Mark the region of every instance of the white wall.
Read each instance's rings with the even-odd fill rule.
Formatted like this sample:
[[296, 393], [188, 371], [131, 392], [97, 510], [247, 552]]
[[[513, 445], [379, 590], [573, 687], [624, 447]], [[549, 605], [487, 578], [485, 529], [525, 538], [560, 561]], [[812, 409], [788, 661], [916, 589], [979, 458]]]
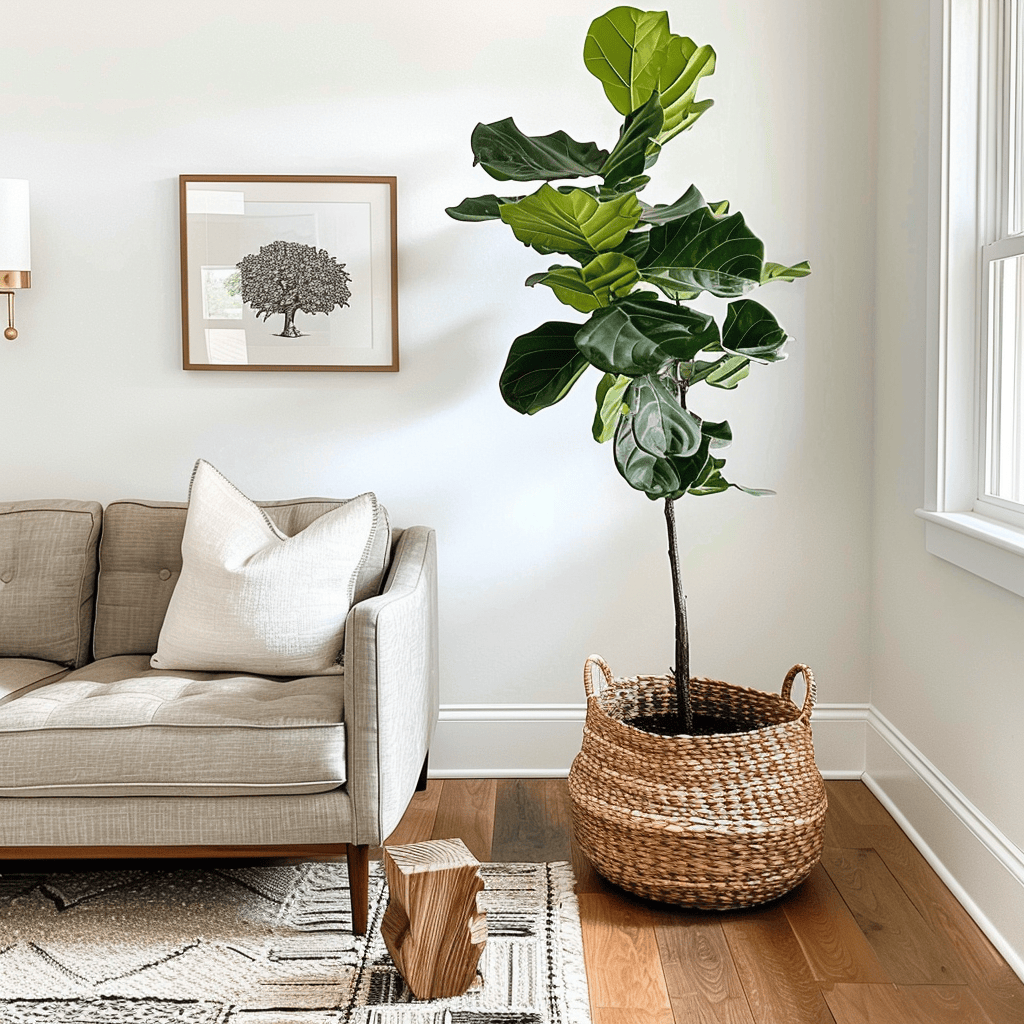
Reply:
[[[924, 503], [925, 383], [928, 308], [929, 148], [933, 126], [929, 116], [929, 14], [935, 0], [881, 4], [881, 96], [879, 135], [875, 460], [872, 644], [872, 702], [968, 805], [1010, 841], [1007, 864], [1024, 859], [1024, 788], [1021, 783], [1024, 706], [1024, 603], [1021, 598], [925, 552], [923, 522], [913, 512]], [[906, 772], [897, 766], [884, 783], [904, 804], [912, 825], [949, 865], [961, 858], [960, 880], [1018, 949], [1018, 971], [1024, 963], [1024, 906], [1018, 866], [1016, 881], [999, 869], [969, 862], [962, 842], [947, 832], [944, 808], [924, 800], [918, 805]]]
[[[524, 130], [613, 143], [618, 121], [580, 59], [586, 27], [610, 0], [520, 0], [513, 9], [466, 0], [356, 4], [302, 0], [286, 10], [268, 0], [152, 4], [40, 0], [5, 10], [0, 28], [0, 174], [32, 180], [35, 287], [18, 297], [20, 340], [0, 345], [0, 500], [47, 496], [184, 498], [193, 460], [205, 456], [255, 498], [376, 490], [398, 523], [428, 522], [440, 532], [443, 702], [448, 705], [579, 705], [584, 656], [601, 651], [619, 674], [664, 671], [672, 661], [671, 605], [661, 508], [627, 487], [589, 434], [595, 378], [586, 378], [563, 404], [527, 420], [505, 408], [496, 383], [512, 338], [566, 312], [544, 289], [523, 289], [523, 278], [546, 265], [496, 224], [455, 224], [442, 208], [496, 187], [470, 160], [472, 125], [513, 115]], [[796, 338], [788, 362], [765, 369], [697, 411], [730, 417], [737, 439], [729, 465], [734, 479], [780, 492], [760, 501], [735, 492], [679, 505], [695, 672], [772, 688], [795, 660], [811, 663], [832, 714], [815, 727], [854, 772], [866, 764], [883, 794], [1019, 952], [1020, 885], [976, 853], [950, 806], [1024, 847], [1024, 793], [1019, 785], [1024, 647], [1020, 599], [924, 553], [923, 524], [912, 515], [923, 499], [928, 150], [929, 1], [695, 0], [669, 4], [674, 29], [716, 46], [720, 67], [703, 91], [717, 106], [664, 153], [646, 198], [670, 202], [694, 181], [710, 199], [731, 198], [779, 261], [811, 260], [813, 277], [759, 294]], [[396, 174], [399, 180], [401, 373], [397, 374], [184, 373], [180, 368], [176, 177], [179, 173]], [[578, 726], [573, 708], [484, 712], [521, 746]]]
[[[48, 496], [184, 498], [193, 460], [206, 457], [254, 498], [375, 490], [398, 523], [429, 523], [438, 529], [442, 584], [442, 702], [579, 702], [583, 657], [602, 651], [618, 673], [663, 672], [672, 661], [671, 603], [661, 508], [627, 487], [589, 434], [595, 374], [560, 406], [526, 420], [502, 405], [496, 383], [512, 338], [567, 311], [541, 289], [523, 289], [524, 277], [547, 264], [496, 224], [461, 225], [445, 217], [444, 206], [494, 189], [490, 178], [470, 163], [472, 125], [513, 115], [528, 134], [562, 130], [610, 146], [619, 121], [580, 59], [586, 28], [607, 0], [520, 0], [513, 9], [466, 0], [356, 4], [305, 0], [283, 8], [270, 0], [197, 0], [167, 5], [107, 0], [87, 5], [43, 0], [5, 10], [0, 38], [0, 174], [32, 180], [34, 287], [18, 297], [20, 340], [0, 347], [0, 499]], [[823, 702], [867, 701], [876, 29], [874, 6], [833, 0], [702, 0], [670, 4], [673, 28], [717, 47], [720, 68], [705, 91], [718, 105], [666, 151], [646, 196], [671, 202], [693, 181], [712, 199], [731, 198], [779, 261], [812, 260], [814, 277], [760, 294], [796, 339], [788, 363], [756, 370], [738, 391], [699, 407], [730, 417], [737, 439], [730, 465], [735, 480], [780, 492], [761, 500], [738, 494], [683, 501], [679, 510], [696, 672], [772, 688], [798, 659], [816, 668]], [[176, 177], [180, 173], [397, 174], [399, 182], [401, 372], [397, 374], [184, 373], [180, 366]]]

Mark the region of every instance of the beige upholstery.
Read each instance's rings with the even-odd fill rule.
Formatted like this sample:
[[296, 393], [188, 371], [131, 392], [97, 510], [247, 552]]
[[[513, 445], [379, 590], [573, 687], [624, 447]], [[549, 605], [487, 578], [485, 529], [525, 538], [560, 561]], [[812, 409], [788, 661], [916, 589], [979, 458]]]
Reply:
[[292, 846], [311, 844], [344, 844], [354, 836], [354, 809], [343, 788], [319, 794], [236, 797], [137, 797], [125, 800], [105, 797], [62, 797], [4, 800], [0, 807], [0, 839], [14, 854], [17, 847], [49, 848], [66, 855], [78, 847], [132, 847], [140, 857], [151, 847]]
[[[99, 551], [100, 576], [97, 583], [93, 654], [97, 660], [123, 654], [153, 654], [157, 649], [161, 626], [182, 566], [181, 547], [188, 504], [139, 500], [120, 500], [105, 507]], [[293, 536], [323, 514], [339, 507], [343, 501], [320, 498], [303, 498], [287, 501], [257, 502], [286, 536]], [[376, 534], [372, 560], [387, 569], [392, 538], [385, 510], [382, 527]], [[360, 581], [358, 594], [361, 599], [380, 589], [381, 577], [379, 570], [375, 576]]]
[[388, 582], [382, 595], [357, 604], [350, 613], [346, 633], [345, 714], [350, 736], [348, 773], [350, 790], [356, 809], [356, 843], [378, 843], [397, 826], [414, 792], [416, 778], [427, 752], [437, 719], [439, 703], [437, 621], [436, 540], [433, 530], [416, 527], [405, 530], [398, 541]]
[[[378, 844], [392, 831], [412, 797], [437, 719], [436, 544], [433, 529], [416, 527], [396, 532], [390, 568], [381, 593], [355, 604], [347, 619], [345, 647], [346, 672], [317, 679], [334, 685], [335, 714], [344, 727], [344, 769], [335, 774], [345, 782], [323, 793], [215, 796], [70, 796], [0, 797], [0, 845], [8, 848], [45, 846], [58, 848], [120, 846], [344, 844]], [[52, 663], [26, 659], [0, 659], [0, 715], [54, 681], [91, 681], [98, 690], [132, 677], [214, 681], [226, 674], [158, 671], [148, 667], [150, 652], [101, 659], [71, 673]], [[146, 552], [152, 566], [168, 536], [148, 527], [170, 511], [181, 530], [183, 508], [144, 502], [145, 537], [133, 546]], [[0, 781], [11, 780], [16, 763], [8, 737], [0, 737]], [[131, 578], [126, 560], [120, 559], [120, 584]], [[117, 502], [104, 515], [105, 524], [118, 519]], [[99, 591], [104, 594], [105, 563], [101, 563]], [[133, 545], [115, 543], [110, 550], [122, 553]], [[300, 504], [279, 503], [279, 507], [309, 511]], [[4, 692], [18, 696], [3, 703]], [[38, 765], [57, 763], [39, 758]]]
[[59, 500], [0, 503], [0, 658], [26, 658], [54, 662], [68, 667], [83, 664], [89, 656], [97, 568], [96, 545], [102, 518], [102, 507], [96, 502]]
[[[0, 727], [4, 748], [0, 796], [218, 796], [323, 792], [345, 783], [345, 739], [338, 678], [314, 677], [291, 680], [204, 674], [203, 679], [143, 670], [141, 674], [110, 680], [112, 665], [100, 662], [36, 689], [0, 707]], [[111, 658], [123, 672], [137, 658]]]
[[[384, 569], [383, 547], [376, 538], [386, 522], [386, 514], [373, 493], [364, 493], [323, 514], [294, 536], [284, 535], [267, 514], [207, 462], [199, 460], [193, 476], [182, 544], [182, 569], [169, 603], [151, 665], [161, 669], [244, 672], [291, 676], [340, 673], [346, 615], [353, 603], [379, 591]], [[377, 562], [369, 560], [373, 551], [381, 552]]]
[[[93, 637], [96, 661], [71, 672], [58, 660], [8, 646], [7, 612], [23, 627], [31, 619], [0, 590], [0, 787], [23, 787], [18, 796], [0, 795], [0, 858], [140, 855], [238, 855], [250, 849], [264, 855], [332, 855], [347, 847], [353, 880], [353, 928], [366, 930], [366, 847], [381, 843], [398, 823], [417, 785], [438, 716], [436, 537], [422, 525], [394, 532], [389, 569], [380, 591], [354, 603], [345, 621], [345, 673], [297, 680], [194, 672], [166, 672], [148, 668], [178, 571], [185, 505], [148, 501], [121, 501], [106, 507], [81, 502], [43, 502], [59, 535], [65, 513], [74, 513], [90, 530], [71, 534], [94, 543], [103, 511]], [[79, 658], [91, 638], [81, 632], [82, 608], [92, 609], [90, 555], [43, 557], [38, 552], [68, 551], [44, 530], [3, 527], [12, 505], [0, 505], [0, 578], [4, 562], [54, 568], [64, 637], [74, 637]], [[285, 534], [292, 534], [341, 503], [320, 498], [261, 504]], [[65, 570], [72, 564], [82, 571], [72, 600]], [[322, 792], [280, 792], [313, 783], [331, 786]], [[276, 787], [273, 793], [252, 794], [252, 784]], [[217, 735], [218, 743], [203, 745], [199, 734]], [[31, 786], [44, 787], [47, 795], [27, 795]], [[40, 594], [49, 580], [48, 568], [39, 579]], [[231, 741], [224, 750], [211, 750], [226, 737]], [[55, 795], [101, 791], [109, 795]], [[45, 627], [49, 613], [36, 610]]]
[[56, 680], [64, 676], [68, 670], [63, 666], [50, 662], [33, 659], [0, 658], [0, 706], [37, 687]]

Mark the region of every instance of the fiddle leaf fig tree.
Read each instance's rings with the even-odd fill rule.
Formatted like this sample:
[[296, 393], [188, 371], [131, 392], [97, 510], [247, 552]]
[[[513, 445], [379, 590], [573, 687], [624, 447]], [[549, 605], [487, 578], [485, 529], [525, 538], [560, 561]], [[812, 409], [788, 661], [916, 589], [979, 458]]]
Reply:
[[[624, 121], [611, 149], [574, 139], [562, 130], [538, 137], [525, 135], [511, 118], [476, 126], [470, 138], [474, 160], [496, 181], [541, 183], [530, 195], [479, 195], [446, 210], [456, 221], [503, 221], [521, 243], [556, 261], [528, 278], [525, 285], [548, 287], [562, 303], [588, 318], [584, 321], [550, 321], [514, 340], [499, 384], [502, 397], [516, 412], [531, 415], [560, 401], [591, 366], [600, 372], [592, 434], [599, 443], [611, 442], [615, 467], [630, 486], [665, 504], [676, 615], [676, 692], [679, 704], [669, 731], [692, 733], [695, 729], [689, 691], [689, 648], [685, 600], [680, 581], [674, 503], [685, 495], [710, 495], [734, 488], [757, 496], [774, 492], [741, 486], [725, 479], [722, 452], [733, 440], [729, 422], [710, 422], [691, 407], [691, 390], [698, 384], [733, 391], [755, 365], [782, 361], [787, 336], [769, 309], [747, 295], [766, 283], [795, 280], [811, 273], [806, 261], [792, 266], [765, 261], [763, 243], [726, 201], [708, 202], [692, 183], [675, 201], [651, 204], [640, 199], [664, 145], [694, 125], [714, 101], [696, 98], [700, 82], [715, 71], [715, 50], [670, 32], [667, 13], [618, 6], [592, 22], [584, 46], [584, 62]], [[722, 320], [688, 304], [704, 294], [726, 301]]]

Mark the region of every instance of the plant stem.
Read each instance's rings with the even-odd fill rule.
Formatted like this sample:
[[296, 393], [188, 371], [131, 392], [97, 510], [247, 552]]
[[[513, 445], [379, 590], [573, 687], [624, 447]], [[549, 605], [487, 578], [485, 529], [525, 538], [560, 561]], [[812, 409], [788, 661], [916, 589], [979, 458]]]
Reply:
[[693, 733], [693, 714], [690, 690], [689, 647], [686, 602], [680, 576], [674, 504], [674, 499], [665, 499], [665, 514], [667, 526], [675, 615], [675, 667], [673, 671], [676, 684], [676, 717], [679, 724], [679, 732]]

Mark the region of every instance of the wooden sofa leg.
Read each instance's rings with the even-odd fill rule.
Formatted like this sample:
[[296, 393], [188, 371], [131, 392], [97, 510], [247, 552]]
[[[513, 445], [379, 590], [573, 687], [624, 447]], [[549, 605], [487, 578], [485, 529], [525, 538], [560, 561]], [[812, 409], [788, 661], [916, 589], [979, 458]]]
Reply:
[[368, 874], [369, 870], [369, 846], [348, 844], [347, 855], [353, 935], [365, 935], [367, 931], [369, 896]]
[[427, 789], [428, 773], [429, 751], [425, 756], [416, 788], [416, 792], [422, 792]]

